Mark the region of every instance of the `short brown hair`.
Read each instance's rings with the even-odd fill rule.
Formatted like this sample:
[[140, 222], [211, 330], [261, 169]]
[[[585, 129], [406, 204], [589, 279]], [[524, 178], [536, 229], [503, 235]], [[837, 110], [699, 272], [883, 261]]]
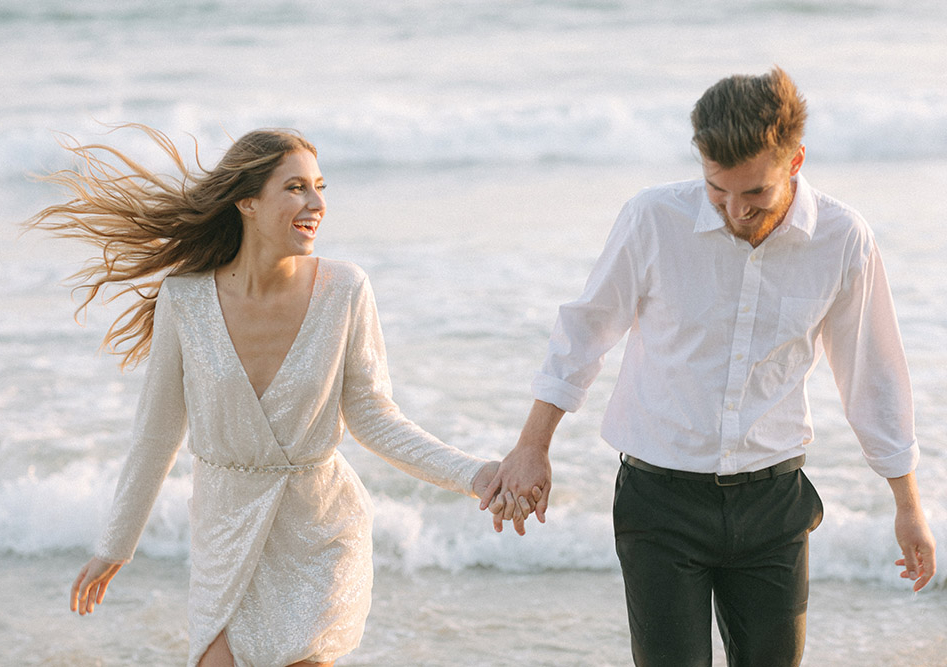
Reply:
[[732, 168], [768, 150], [774, 150], [780, 159], [790, 154], [800, 145], [807, 115], [805, 100], [787, 74], [780, 67], [773, 67], [772, 71], [760, 76], [735, 75], [721, 80], [708, 89], [694, 106], [691, 117], [694, 134], [692, 141], [703, 157], [718, 163], [725, 168]]

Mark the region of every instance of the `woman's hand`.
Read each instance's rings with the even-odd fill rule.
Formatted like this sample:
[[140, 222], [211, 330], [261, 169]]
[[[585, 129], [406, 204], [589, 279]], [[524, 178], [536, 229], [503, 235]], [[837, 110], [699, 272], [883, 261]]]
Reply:
[[122, 567], [123, 563], [112, 563], [93, 557], [82, 569], [72, 586], [70, 598], [70, 607], [73, 612], [77, 611], [81, 615], [92, 613], [96, 604], [101, 604], [109, 584], [113, 577]]
[[495, 476], [500, 466], [500, 461], [490, 461], [483, 465], [474, 478], [472, 483], [473, 491], [478, 498], [483, 499], [488, 487]]

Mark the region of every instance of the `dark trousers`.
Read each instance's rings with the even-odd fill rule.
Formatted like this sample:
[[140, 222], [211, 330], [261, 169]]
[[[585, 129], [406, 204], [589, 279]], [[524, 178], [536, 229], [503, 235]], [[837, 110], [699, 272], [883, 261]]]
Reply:
[[637, 469], [623, 462], [617, 478], [613, 512], [617, 550], [624, 578], [634, 663], [639, 667], [703, 667], [712, 665], [711, 599], [730, 667], [767, 667], [798, 666], [801, 660], [805, 641], [805, 623], [808, 592], [808, 534], [822, 522], [822, 502], [801, 469], [773, 478], [723, 488], [711, 482], [681, 479]]

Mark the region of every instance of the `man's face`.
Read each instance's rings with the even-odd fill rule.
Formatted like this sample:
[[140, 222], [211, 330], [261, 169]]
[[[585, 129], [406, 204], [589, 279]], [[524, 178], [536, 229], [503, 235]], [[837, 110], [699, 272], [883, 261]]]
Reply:
[[782, 222], [792, 202], [794, 189], [791, 179], [800, 169], [804, 160], [805, 150], [803, 145], [791, 156], [778, 161], [772, 151], [765, 152], [732, 168], [726, 168], [707, 158], [702, 158], [702, 162], [706, 188], [710, 202], [714, 205], [732, 234], [756, 247]]

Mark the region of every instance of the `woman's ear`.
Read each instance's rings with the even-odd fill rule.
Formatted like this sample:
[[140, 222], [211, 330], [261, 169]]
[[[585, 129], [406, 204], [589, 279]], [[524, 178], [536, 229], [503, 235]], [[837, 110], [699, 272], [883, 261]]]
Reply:
[[256, 203], [256, 199], [253, 197], [247, 197], [237, 201], [236, 206], [241, 214], [245, 216], [251, 216], [255, 213]]

